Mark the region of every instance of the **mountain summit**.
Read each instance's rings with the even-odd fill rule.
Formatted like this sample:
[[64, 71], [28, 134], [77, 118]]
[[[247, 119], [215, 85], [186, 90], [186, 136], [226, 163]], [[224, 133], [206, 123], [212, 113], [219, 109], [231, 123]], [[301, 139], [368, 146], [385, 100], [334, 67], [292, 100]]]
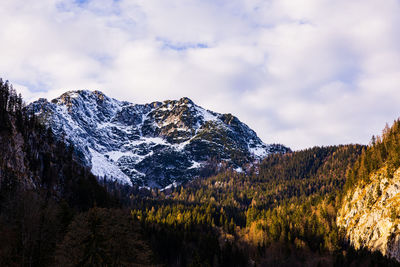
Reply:
[[48, 126], [52, 129], [55, 136], [74, 146], [85, 165], [91, 168], [92, 173], [98, 176], [128, 184], [134, 184], [151, 187], [163, 188], [174, 183], [180, 183], [198, 176], [203, 167], [212, 160], [218, 162], [225, 162], [229, 165], [240, 170], [245, 164], [261, 159], [271, 153], [285, 153], [291, 150], [281, 145], [266, 145], [258, 137], [255, 132], [231, 114], [221, 114], [207, 110], [195, 104], [188, 98], [182, 98], [178, 100], [167, 100], [163, 102], [153, 102], [149, 104], [135, 104], [110, 98], [99, 91], [80, 90], [67, 92], [50, 102], [45, 99], [40, 99], [30, 104], [28, 108]]

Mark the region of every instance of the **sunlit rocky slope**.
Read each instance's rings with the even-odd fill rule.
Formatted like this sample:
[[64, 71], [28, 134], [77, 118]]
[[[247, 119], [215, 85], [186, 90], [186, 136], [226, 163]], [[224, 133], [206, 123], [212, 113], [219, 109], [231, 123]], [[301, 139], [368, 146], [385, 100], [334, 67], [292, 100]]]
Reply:
[[400, 217], [397, 215], [400, 214], [400, 168], [395, 172], [392, 179], [386, 176], [386, 167], [383, 167], [370, 176], [370, 182], [366, 184], [362, 184], [358, 186], [353, 190], [349, 191], [345, 198], [344, 203], [338, 214], [337, 221], [338, 225], [344, 227], [351, 243], [357, 248], [365, 247], [373, 251], [378, 250], [383, 254], [395, 258], [400, 262], [400, 230], [398, 226], [400, 222]]
[[348, 172], [342, 206], [338, 213], [337, 222], [339, 226], [344, 227], [347, 236], [352, 244], [357, 248], [366, 248], [373, 251], [379, 251], [383, 254], [395, 259], [400, 262], [400, 231], [398, 227], [400, 219], [400, 119], [394, 122], [392, 127], [386, 126], [381, 137], [372, 137], [371, 143], [362, 153], [360, 158]]

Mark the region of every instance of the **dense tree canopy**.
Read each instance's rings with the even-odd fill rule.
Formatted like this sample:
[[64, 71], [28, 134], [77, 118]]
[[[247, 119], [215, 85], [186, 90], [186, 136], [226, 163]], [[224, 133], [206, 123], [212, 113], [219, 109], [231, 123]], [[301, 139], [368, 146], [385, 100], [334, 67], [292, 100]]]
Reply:
[[220, 173], [214, 174], [220, 162], [209, 162], [210, 168], [203, 171], [204, 177], [172, 189], [162, 190], [148, 190], [137, 187], [128, 187], [93, 176], [88, 169], [79, 165], [75, 159], [74, 149], [55, 139], [50, 131], [37, 120], [34, 114], [27, 114], [22, 100], [9, 83], [0, 81], [0, 266], [155, 266], [297, 266], [335, 266], [358, 265], [385, 266], [397, 264], [377, 253], [353, 250], [336, 225], [336, 214], [343, 188], [350, 189], [354, 184], [368, 179], [368, 174], [385, 165], [389, 175], [400, 165], [399, 153], [400, 122], [396, 121], [392, 128], [386, 128], [382, 137], [374, 138], [368, 148], [357, 145], [318, 147], [291, 153], [270, 155], [260, 163], [249, 164], [242, 173], [229, 169], [218, 169]]
[[[238, 173], [232, 170], [227, 170], [211, 177], [197, 180], [168, 192], [153, 191], [147, 198], [131, 196], [132, 214], [133, 218], [141, 222], [152, 242], [152, 248], [156, 253], [166, 247], [170, 248], [166, 254], [159, 254], [160, 260], [181, 266], [188, 264], [194, 264], [199, 257], [211, 267], [216, 262], [222, 266], [232, 266], [237, 263], [241, 266], [249, 265], [253, 261], [269, 266], [288, 265], [286, 266], [305, 265], [316, 266], [324, 264], [340, 266], [363, 260], [369, 264], [392, 263], [378, 254], [372, 255], [364, 251], [357, 252], [351, 249], [343, 234], [336, 225], [336, 214], [341, 192], [346, 180], [346, 174], [362, 152], [363, 146], [355, 145], [348, 146], [318, 147], [288, 154], [278, 154], [267, 157], [260, 165], [249, 168], [248, 173]], [[185, 249], [193, 247], [195, 243], [200, 245], [195, 246], [197, 254], [187, 253]], [[202, 245], [203, 237], [215, 237], [207, 240], [208, 246]], [[234, 263], [226, 260], [236, 257]], [[344, 257], [343, 251], [352, 252]], [[231, 255], [226, 258], [221, 255]]]
[[382, 136], [372, 137], [370, 144], [367, 148], [363, 149], [361, 156], [355, 163], [352, 169], [348, 173], [347, 181], [345, 189], [350, 190], [355, 185], [360, 182], [368, 183], [369, 181], [370, 174], [383, 167], [386, 167], [387, 177], [393, 177], [394, 171], [400, 167], [400, 120], [395, 120], [391, 128], [387, 124], [383, 131]]

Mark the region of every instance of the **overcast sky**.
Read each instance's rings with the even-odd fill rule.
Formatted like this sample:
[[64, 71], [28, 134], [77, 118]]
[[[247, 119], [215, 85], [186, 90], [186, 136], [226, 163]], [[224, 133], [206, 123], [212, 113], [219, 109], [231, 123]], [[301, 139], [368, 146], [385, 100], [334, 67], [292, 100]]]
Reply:
[[24, 96], [27, 102], [43, 97], [51, 99], [68, 90], [87, 89], [100, 90], [112, 97], [137, 103], [145, 103], [157, 100], [176, 99], [186, 96], [205, 108], [222, 113], [232, 113], [255, 130], [265, 143], [282, 143], [294, 149], [299, 149], [317, 145], [349, 143], [368, 143], [373, 134], [380, 134], [384, 126], [400, 116], [400, 0], [394, 0], [228, 0], [224, 1], [214, 0], [94, 0], [90, 1], [56, 0], [0, 0], [0, 76], [9, 80]]

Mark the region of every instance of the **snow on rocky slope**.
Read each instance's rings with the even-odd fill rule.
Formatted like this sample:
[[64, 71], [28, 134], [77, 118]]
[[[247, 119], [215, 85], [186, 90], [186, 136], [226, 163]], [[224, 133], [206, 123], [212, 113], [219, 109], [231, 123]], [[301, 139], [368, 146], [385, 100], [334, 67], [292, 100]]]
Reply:
[[207, 161], [213, 160], [226, 162], [233, 167], [239, 168], [245, 164], [264, 157], [271, 153], [284, 153], [291, 150], [281, 145], [266, 145], [257, 137], [256, 133], [246, 125], [230, 114], [219, 114], [202, 108], [187, 98], [172, 101], [156, 102], [148, 104], [135, 104], [110, 98], [98, 91], [79, 90], [67, 92], [50, 102], [45, 99], [39, 99], [28, 106], [45, 124], [51, 128], [56, 137], [73, 145], [85, 165], [90, 167], [94, 175], [128, 184], [135, 184], [152, 187], [163, 188], [174, 183], [180, 183], [198, 176], [200, 171], [205, 165]]

